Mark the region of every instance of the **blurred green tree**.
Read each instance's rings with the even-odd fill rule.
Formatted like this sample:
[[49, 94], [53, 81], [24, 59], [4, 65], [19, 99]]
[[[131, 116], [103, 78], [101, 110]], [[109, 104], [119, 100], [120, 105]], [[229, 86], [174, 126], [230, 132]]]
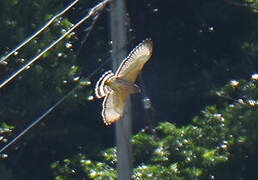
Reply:
[[[191, 124], [177, 128], [175, 125], [168, 122], [161, 123], [155, 128], [154, 135], [147, 130], [143, 130], [132, 138], [134, 167], [132, 179], [176, 179], [180, 180], [187, 179], [241, 179], [245, 175], [241, 169], [246, 165], [244, 163], [248, 157], [256, 152], [258, 144], [258, 134], [257, 130], [258, 124], [257, 118], [258, 114], [258, 101], [257, 78], [258, 74], [255, 74], [251, 80], [247, 81], [242, 80], [240, 81], [232, 80], [224, 87], [220, 89], [212, 91], [216, 96], [228, 100], [218, 109], [215, 105], [206, 107], [200, 116], [196, 116]], [[55, 180], [66, 180], [79, 179], [86, 176], [90, 179], [117, 179], [116, 168], [116, 148], [110, 148], [102, 152], [98, 160], [90, 160], [84, 155], [80, 154], [64, 160], [55, 162], [50, 166], [54, 170]], [[254, 167], [253, 171], [257, 171]]]

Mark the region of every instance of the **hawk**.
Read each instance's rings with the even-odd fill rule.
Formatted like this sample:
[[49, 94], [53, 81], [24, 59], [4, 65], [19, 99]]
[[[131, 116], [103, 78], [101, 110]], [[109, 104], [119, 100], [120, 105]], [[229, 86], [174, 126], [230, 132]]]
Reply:
[[105, 124], [110, 125], [120, 119], [123, 115], [125, 103], [127, 98], [129, 94], [137, 93], [140, 92], [140, 88], [135, 84], [134, 84], [138, 75], [142, 69], [144, 65], [150, 58], [152, 54], [153, 45], [151, 39], [147, 39], [143, 41], [129, 53], [128, 57], [125, 58], [121, 63], [115, 74], [110, 70], [104, 73], [99, 79], [96, 84], [95, 89], [95, 94], [97, 98], [104, 98], [103, 104], [102, 115]]

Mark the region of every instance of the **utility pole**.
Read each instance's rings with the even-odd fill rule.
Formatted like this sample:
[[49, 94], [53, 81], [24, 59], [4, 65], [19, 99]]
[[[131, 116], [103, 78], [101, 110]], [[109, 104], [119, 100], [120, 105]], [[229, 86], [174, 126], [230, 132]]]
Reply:
[[[118, 180], [130, 180], [132, 171], [132, 161], [131, 138], [131, 105], [130, 96], [128, 96], [123, 117], [118, 121], [116, 123], [116, 137], [117, 159], [117, 164]], [[125, 0], [111, 0], [111, 29], [112, 49], [113, 67], [113, 71], [115, 72], [123, 59], [127, 56], [127, 52], [124, 47], [126, 47], [127, 38], [126, 19], [126, 15]]]

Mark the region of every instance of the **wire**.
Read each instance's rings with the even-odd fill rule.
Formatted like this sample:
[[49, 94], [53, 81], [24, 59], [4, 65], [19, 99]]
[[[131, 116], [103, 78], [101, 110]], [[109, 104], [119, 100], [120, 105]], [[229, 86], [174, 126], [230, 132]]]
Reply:
[[24, 41], [10, 52], [6, 55], [2, 57], [1, 56], [0, 64], [2, 64], [6, 65], [7, 62], [6, 61], [9, 57], [20, 49], [37, 36], [42, 32], [49, 26], [59, 17], [61, 16], [66, 12], [78, 2], [79, 2], [79, 0], [75, 0], [62, 11], [53, 17], [42, 27], [36, 32]]
[[97, 12], [101, 11], [110, 0], [104, 0], [104, 1], [100, 3], [91, 9], [85, 17], [84, 17], [77, 23], [72, 27], [64, 34], [61, 36], [55, 41], [46, 48], [39, 54], [33, 58], [27, 63], [23, 66], [17, 71], [10, 76], [4, 81], [0, 84], [0, 88], [4, 87], [4, 86], [18, 75], [22, 72], [29, 66], [36, 61], [44, 54], [57, 44], [62, 40], [76, 28], [85, 21], [89, 19], [92, 16], [96, 14], [96, 12]]
[[[55, 103], [51, 106], [42, 114], [34, 121], [21, 132], [13, 139], [7, 144], [2, 148], [0, 150], [0, 154], [13, 144], [25, 134], [32, 128], [36, 125], [45, 117], [50, 113], [68, 97], [72, 94], [73, 94], [76, 89], [80, 87], [80, 82], [86, 79], [89, 79], [105, 65], [111, 58], [108, 58], [107, 60], [103, 62], [100, 66], [87, 76], [87, 78], [83, 78], [77, 85], [68, 92]], [[83, 22], [88, 19], [92, 16], [96, 14], [96, 17], [94, 19], [93, 26], [99, 16], [100, 15], [96, 13], [101, 11], [110, 0], [104, 0], [104, 1], [100, 3], [90, 10], [88, 14], [75, 25], [61, 37], [49, 46], [41, 53], [34, 58], [15, 73], [4, 82], [1, 84], [0, 88], [4, 86], [6, 84], [18, 74], [23, 71], [23, 68], [28, 66], [34, 62], [43, 54], [49, 50], [60, 41], [73, 30]], [[89, 32], [93, 29], [92, 25]]]
[[[108, 58], [92, 72], [85, 78], [83, 78], [79, 81], [77, 85], [68, 92], [55, 103], [46, 110], [35, 120], [21, 132], [13, 139], [7, 144], [2, 148], [0, 149], [0, 153], [3, 153], [7, 148], [13, 144], [25, 134], [32, 128], [36, 125], [45, 117], [50, 113], [59, 105], [67, 98], [75, 92], [75, 90], [79, 88], [80, 86], [80, 82], [90, 79], [108, 63], [112, 58], [111, 56]], [[117, 53], [118, 53], [123, 50], [124, 50], [125, 47], [121, 47], [123, 48], [118, 49]]]
[[7, 149], [7, 148], [13, 144], [25, 134], [32, 128], [36, 125], [45, 117], [50, 113], [59, 105], [67, 98], [74, 93], [74, 91], [80, 87], [80, 82], [82, 82], [84, 80], [90, 79], [93, 75], [99, 71], [110, 59], [109, 57], [107, 60], [106, 60], [96, 69], [85, 78], [84, 78], [73, 88], [62, 97], [55, 103], [50, 107], [34, 121], [21, 132], [13, 139], [7, 144], [2, 148], [0, 149], [0, 153], [1, 153]]

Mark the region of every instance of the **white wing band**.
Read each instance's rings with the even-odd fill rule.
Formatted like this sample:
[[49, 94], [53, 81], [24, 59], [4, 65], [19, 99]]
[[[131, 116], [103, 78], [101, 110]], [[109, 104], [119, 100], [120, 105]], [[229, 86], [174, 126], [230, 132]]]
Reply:
[[113, 90], [106, 85], [105, 86], [105, 82], [109, 80], [110, 78], [114, 77], [114, 73], [110, 70], [108, 71], [106, 71], [100, 78], [97, 82], [95, 88], [95, 94], [97, 98], [102, 98], [108, 94], [108, 93], [112, 91]]

